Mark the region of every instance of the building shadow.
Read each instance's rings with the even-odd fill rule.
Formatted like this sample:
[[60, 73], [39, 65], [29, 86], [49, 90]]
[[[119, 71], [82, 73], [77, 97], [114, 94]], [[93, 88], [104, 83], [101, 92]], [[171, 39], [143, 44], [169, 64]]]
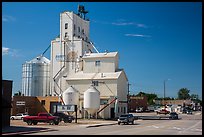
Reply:
[[48, 128], [36, 127], [31, 127], [15, 126], [10, 126], [2, 128], [2, 135], [17, 135], [26, 134], [33, 133], [46, 132], [55, 131], [59, 131], [57, 130]]

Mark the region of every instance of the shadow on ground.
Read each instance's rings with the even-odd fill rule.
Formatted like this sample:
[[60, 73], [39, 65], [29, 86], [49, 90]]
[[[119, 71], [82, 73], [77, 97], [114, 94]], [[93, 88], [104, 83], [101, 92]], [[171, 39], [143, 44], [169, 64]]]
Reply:
[[45, 132], [52, 131], [56, 131], [58, 130], [54, 130], [49, 128], [33, 127], [29, 127], [17, 126], [12, 126], [8, 127], [2, 128], [2, 135], [14, 135], [27, 134], [32, 133]]

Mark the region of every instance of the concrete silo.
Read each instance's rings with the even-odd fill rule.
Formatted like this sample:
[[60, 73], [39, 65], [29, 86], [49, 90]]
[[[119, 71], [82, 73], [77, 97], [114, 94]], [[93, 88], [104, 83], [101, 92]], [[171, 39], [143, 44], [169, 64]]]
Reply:
[[41, 55], [29, 61], [22, 65], [22, 94], [24, 94], [24, 96], [45, 96], [51, 94], [49, 93], [50, 89], [50, 67], [50, 60], [45, 57]]

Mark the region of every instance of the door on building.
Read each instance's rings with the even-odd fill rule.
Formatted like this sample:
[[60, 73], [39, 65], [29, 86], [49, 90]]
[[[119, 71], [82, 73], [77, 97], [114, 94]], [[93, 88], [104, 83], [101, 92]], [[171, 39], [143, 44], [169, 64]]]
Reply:
[[114, 108], [110, 108], [111, 110], [110, 109], [111, 114], [111, 118], [115, 118], [115, 115]]
[[54, 113], [56, 112], [56, 106], [62, 104], [59, 102], [50, 102], [50, 109], [49, 113], [53, 114]]

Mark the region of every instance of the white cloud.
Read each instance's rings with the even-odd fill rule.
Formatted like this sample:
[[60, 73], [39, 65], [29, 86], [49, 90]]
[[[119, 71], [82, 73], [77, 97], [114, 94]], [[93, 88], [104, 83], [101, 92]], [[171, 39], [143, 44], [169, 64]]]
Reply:
[[18, 50], [14, 49], [11, 49], [6, 47], [2, 47], [2, 56], [8, 55], [14, 57], [19, 57], [20, 55], [19, 53], [18, 55]]
[[2, 48], [2, 55], [7, 55], [9, 52], [9, 48], [3, 47]]
[[122, 22], [114, 23], [113, 21], [112, 25], [125, 26], [130, 25], [134, 25], [134, 23], [132, 22]]
[[120, 26], [126, 26], [131, 25], [135, 26], [139, 28], [146, 28], [148, 27], [144, 24], [132, 22], [114, 22], [110, 24]]
[[152, 37], [149, 35], [137, 34], [125, 34], [125, 36], [140, 37]]
[[143, 28], [147, 28], [148, 27], [144, 24], [137, 24], [136, 23], [137, 27]]
[[3, 15], [2, 18], [3, 23], [4, 22], [15, 21], [17, 19], [15, 17], [6, 15]]
[[133, 22], [129, 22], [124, 19], [119, 19], [115, 22], [110, 23], [112, 22], [101, 21], [91, 20], [93, 23], [108, 24], [109, 24], [117, 26], [131, 26], [129, 25], [135, 26], [139, 28], [148, 28], [147, 25], [139, 23]]

